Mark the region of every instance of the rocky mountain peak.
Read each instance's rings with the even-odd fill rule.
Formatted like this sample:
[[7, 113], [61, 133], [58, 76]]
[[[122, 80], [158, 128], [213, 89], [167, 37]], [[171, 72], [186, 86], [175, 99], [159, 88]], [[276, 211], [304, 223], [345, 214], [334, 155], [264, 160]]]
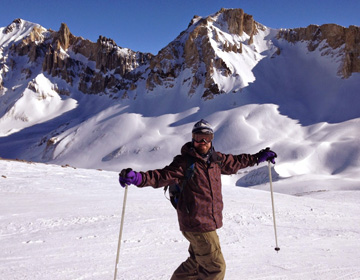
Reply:
[[22, 22], [22, 19], [18, 18], [16, 19], [3, 30], [3, 34], [8, 34], [14, 31], [14, 29], [19, 28]]
[[[171, 80], [177, 77], [185, 69], [191, 69], [192, 76], [183, 80], [182, 83], [188, 85], [189, 90], [188, 95], [192, 95], [198, 90], [200, 85], [203, 88], [202, 97], [206, 99], [212, 98], [214, 94], [218, 94], [222, 92], [219, 86], [213, 79], [215, 68], [225, 76], [230, 76], [233, 74], [231, 69], [227, 65], [225, 61], [216, 54], [212, 41], [219, 45], [219, 51], [227, 52], [242, 53], [242, 42], [240, 36], [246, 35], [248, 37], [247, 44], [252, 44], [254, 35], [258, 33], [257, 24], [251, 15], [247, 15], [242, 9], [225, 9], [223, 8], [213, 15], [203, 18], [198, 16], [194, 16], [189, 25], [188, 29], [180, 34], [175, 40], [166, 47], [160, 51], [158, 55], [151, 61], [150, 66], [151, 71], [147, 78], [147, 87], [150, 91], [158, 85], [165, 85], [172, 88]], [[238, 38], [231, 41], [224, 41], [219, 39], [227, 32], [230, 36], [238, 36]]]
[[251, 36], [257, 33], [255, 22], [252, 15], [249, 15], [245, 13], [242, 9], [225, 9], [223, 8], [218, 12], [222, 14], [224, 18], [227, 23], [229, 31], [231, 34], [235, 34], [241, 36], [244, 32], [250, 36]]
[[63, 50], [67, 50], [69, 48], [70, 44], [70, 40], [74, 38], [74, 37], [70, 32], [69, 28], [68, 27], [65, 23], [62, 23], [60, 27], [59, 31], [54, 34], [54, 44], [57, 40], [58, 41], [60, 46]]
[[[106, 94], [114, 98], [136, 96], [139, 83], [144, 82], [145, 89], [150, 92], [161, 86], [169, 90], [179, 83], [189, 96], [199, 95], [204, 99], [209, 99], [218, 94], [236, 91], [248, 84], [243, 81], [243, 72], [238, 65], [251, 55], [253, 60], [261, 60], [256, 44], [265, 38], [256, 37], [260, 32], [264, 32], [268, 29], [255, 21], [252, 15], [247, 14], [241, 9], [222, 9], [214, 14], [204, 18], [195, 15], [190, 22], [189, 26], [173, 41], [166, 46], [155, 56], [149, 53], [142, 53], [118, 46], [114, 40], [100, 35], [96, 43], [73, 35], [66, 24], [62, 23], [58, 31], [47, 30], [39, 25], [30, 24], [20, 19], [15, 20], [3, 30], [4, 34], [9, 33], [21, 28], [32, 27], [27, 36], [12, 42], [9, 48], [15, 55], [28, 56], [30, 62], [42, 65], [42, 71], [52, 76], [60, 77], [70, 85], [87, 94]], [[360, 72], [359, 27], [352, 26], [346, 28], [332, 24], [327, 24], [321, 26], [311, 25], [306, 28], [287, 29], [278, 31], [278, 38], [283, 38], [291, 42], [307, 41], [309, 52], [320, 48], [324, 55], [335, 54], [334, 50], [341, 49], [342, 63], [338, 73], [346, 79], [354, 72]], [[26, 77], [31, 77], [31, 66], [24, 70]], [[225, 88], [221, 83], [226, 80], [232, 85]], [[10, 68], [15, 67], [14, 60], [9, 59]], [[273, 46], [274, 42], [268, 42], [266, 46]], [[232, 57], [235, 61], [230, 61], [227, 57]]]
[[194, 15], [190, 23], [189, 22], [188, 28], [192, 25], [196, 23], [203, 18], [199, 17], [201, 16], [195, 15]]
[[[63, 23], [58, 32], [54, 32], [52, 36], [53, 38], [52, 44], [48, 45], [43, 65], [43, 70], [49, 73], [53, 76], [60, 76], [65, 80], [71, 84], [73, 80], [75, 72], [80, 72], [79, 90], [85, 93], [96, 94], [100, 93], [115, 92], [120, 81], [115, 76], [116, 74], [126, 78], [126, 74], [137, 68], [140, 65], [146, 63], [150, 56], [145, 54], [133, 52], [132, 50], [120, 48], [112, 39], [101, 36], [100, 35], [96, 43], [84, 39], [80, 37], [76, 37], [71, 34], [67, 25]], [[60, 48], [65, 51], [69, 49], [76, 54], [80, 54], [90, 61], [95, 61], [95, 70], [87, 65], [70, 56], [60, 52]], [[114, 71], [110, 75], [108, 71]]]
[[340, 49], [340, 53], [343, 57], [341, 65], [337, 72], [344, 78], [349, 78], [353, 72], [360, 72], [360, 27], [355, 26], [351, 26], [347, 28], [334, 24], [325, 24], [320, 26], [316, 25], [309, 25], [308, 27], [282, 30], [278, 32], [278, 38], [283, 38], [290, 42], [295, 43], [295, 42], [304, 41], [308, 42], [308, 51], [314, 51], [320, 48], [323, 55], [328, 55], [333, 53], [339, 56], [339, 52], [334, 51]]

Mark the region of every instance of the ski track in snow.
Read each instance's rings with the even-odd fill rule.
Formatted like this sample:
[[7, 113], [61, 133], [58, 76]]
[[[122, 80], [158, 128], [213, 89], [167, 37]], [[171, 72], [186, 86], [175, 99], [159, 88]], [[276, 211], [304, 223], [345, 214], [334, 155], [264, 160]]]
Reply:
[[[2, 199], [0, 221], [0, 279], [113, 279], [123, 196], [123, 189], [118, 185], [116, 172], [93, 170], [1, 160], [1, 186], [0, 191]], [[231, 176], [224, 179], [224, 227], [218, 231], [227, 265], [226, 279], [360, 279], [360, 261], [358, 257], [360, 233], [360, 210], [358, 206], [359, 191], [339, 191], [317, 192], [302, 196], [275, 193], [275, 209], [280, 252], [274, 252], [275, 243], [270, 194], [266, 189], [268, 184], [263, 185], [264, 190], [234, 187]], [[187, 256], [187, 244], [178, 229], [176, 214], [169, 202], [164, 197], [163, 191], [150, 188], [139, 189], [130, 185], [128, 197], [118, 271], [118, 279], [169, 279], [173, 271]], [[274, 182], [274, 190], [282, 182]], [[292, 183], [299, 188], [301, 181]]]

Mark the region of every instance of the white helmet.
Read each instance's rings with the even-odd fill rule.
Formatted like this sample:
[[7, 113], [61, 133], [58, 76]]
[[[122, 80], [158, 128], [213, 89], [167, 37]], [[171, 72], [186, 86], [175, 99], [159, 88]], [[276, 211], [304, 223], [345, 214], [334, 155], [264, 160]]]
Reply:
[[192, 134], [214, 134], [214, 132], [212, 126], [211, 127], [210, 123], [203, 119], [202, 119], [196, 123], [195, 124], [192, 130]]

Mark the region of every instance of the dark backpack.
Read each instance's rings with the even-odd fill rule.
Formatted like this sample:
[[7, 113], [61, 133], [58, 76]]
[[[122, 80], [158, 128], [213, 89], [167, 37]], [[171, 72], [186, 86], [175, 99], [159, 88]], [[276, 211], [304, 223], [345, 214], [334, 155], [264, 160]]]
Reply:
[[179, 200], [182, 191], [187, 181], [191, 179], [193, 177], [195, 169], [195, 165], [194, 158], [192, 157], [188, 157], [187, 162], [187, 166], [184, 179], [181, 184], [177, 184], [175, 183], [164, 187], [164, 193], [166, 197], [166, 191], [169, 190], [169, 199], [174, 208], [177, 209], [177, 204]]

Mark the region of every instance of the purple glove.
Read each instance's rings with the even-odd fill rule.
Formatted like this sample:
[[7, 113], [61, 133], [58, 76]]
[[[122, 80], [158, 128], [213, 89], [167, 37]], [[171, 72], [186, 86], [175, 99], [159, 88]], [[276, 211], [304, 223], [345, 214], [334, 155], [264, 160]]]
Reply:
[[131, 169], [132, 168], [126, 168], [128, 169], [123, 169], [119, 174], [119, 182], [122, 187], [124, 187], [127, 185], [133, 184], [137, 186], [141, 184], [142, 180], [142, 176], [140, 172], [136, 172]]
[[255, 155], [257, 158], [257, 164], [258, 164], [265, 161], [269, 161], [275, 164], [275, 159], [277, 156], [278, 155], [274, 152], [270, 150], [271, 149], [267, 147], [266, 149], [263, 149], [256, 154]]

